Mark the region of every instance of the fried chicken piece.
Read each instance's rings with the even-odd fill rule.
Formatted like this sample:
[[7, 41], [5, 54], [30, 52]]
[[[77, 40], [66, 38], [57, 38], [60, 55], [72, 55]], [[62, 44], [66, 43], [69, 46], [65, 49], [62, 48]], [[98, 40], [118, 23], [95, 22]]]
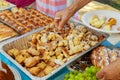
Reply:
[[27, 51], [26, 49], [22, 50], [21, 49], [20, 54], [21, 54], [28, 58], [29, 57], [31, 56]]

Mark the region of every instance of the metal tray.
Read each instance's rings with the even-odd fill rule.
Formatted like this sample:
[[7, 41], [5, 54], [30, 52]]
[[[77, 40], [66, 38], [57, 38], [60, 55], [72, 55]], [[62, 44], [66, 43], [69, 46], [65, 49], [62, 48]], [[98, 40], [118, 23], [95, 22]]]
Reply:
[[[12, 27], [14, 26], [4, 21], [0, 18], [0, 22], [1, 22], [9, 26], [11, 28], [15, 30], [13, 31], [15, 31], [20, 35], [22, 35], [35, 30], [39, 28], [44, 27], [44, 26], [40, 26], [37, 28], [33, 28], [29, 31], [23, 33], [19, 33], [21, 32], [16, 29], [17, 28]], [[9, 11], [11, 10], [11, 9], [15, 7], [16, 6], [12, 7], [8, 8], [10, 9], [5, 9]], [[26, 10], [33, 9], [31, 8], [23, 8]], [[52, 17], [48, 16], [48, 17], [52, 18], [53, 19]], [[43, 15], [47, 16], [46, 14]], [[44, 14], [41, 12], [40, 12], [40, 13]], [[47, 25], [49, 24], [44, 25], [46, 26]], [[39, 12], [39, 11], [38, 10], [38, 12]], [[22, 27], [23, 27], [23, 26], [22, 25]]]
[[[5, 37], [1, 39], [0, 42], [2, 42], [11, 38], [16, 37], [16, 36], [19, 36], [19, 34], [13, 29], [9, 25], [6, 25], [6, 24], [2, 23], [3, 25], [5, 25], [6, 27], [11, 28], [16, 34], [12, 35], [12, 36]], [[1, 23], [1, 22], [0, 22]]]
[[[68, 61], [61, 66], [56, 69], [47, 75], [43, 77], [38, 77], [34, 76], [31, 74], [23, 67], [18, 63], [16, 62], [18, 61], [16, 61], [10, 56], [6, 53], [7, 51], [13, 48], [22, 49], [28, 48], [28, 46], [29, 48], [28, 41], [31, 40], [32, 34], [30, 34], [26, 36], [24, 36], [18, 39], [13, 40], [15, 41], [11, 41], [7, 43], [6, 43], [2, 46], [1, 47], [2, 50], [1, 51], [3, 55], [4, 55], [12, 62], [18, 67], [27, 75], [33, 80], [46, 80], [47, 79], [60, 70], [66, 66], [80, 57], [93, 49], [99, 45], [108, 38], [109, 35], [105, 33], [98, 32], [89, 28], [86, 28], [94, 34], [98, 36], [104, 36], [104, 39], [102, 40], [94, 46], [88, 49], [88, 50], [76, 55], [77, 56], [73, 58]], [[74, 19], [74, 23], [76, 23], [76, 25], [80, 24], [78, 25], [84, 25], [85, 27], [85, 25], [78, 21], [75, 21]]]

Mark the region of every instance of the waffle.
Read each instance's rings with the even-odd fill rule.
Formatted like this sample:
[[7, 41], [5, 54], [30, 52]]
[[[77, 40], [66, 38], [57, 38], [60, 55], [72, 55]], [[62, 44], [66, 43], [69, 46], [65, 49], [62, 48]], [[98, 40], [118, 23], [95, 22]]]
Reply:
[[98, 43], [101, 39], [97, 36], [95, 35], [85, 27], [80, 25], [76, 27], [74, 24], [75, 23], [70, 23], [70, 25], [67, 25], [61, 32], [57, 32], [57, 30], [53, 24], [49, 25], [46, 26], [43, 30], [32, 35], [32, 38], [28, 41], [30, 47], [26, 49], [19, 50], [15, 48], [8, 50], [7, 53], [20, 64], [25, 68], [32, 74], [36, 76], [42, 77], [49, 74], [50, 73], [54, 70], [68, 61], [84, 51], [88, 50], [91, 47]]
[[34, 9], [28, 9], [20, 8], [14, 7], [16, 8], [12, 8], [10, 11], [6, 10], [2, 11], [0, 14], [0, 20], [10, 25], [10, 26], [21, 34], [23, 34], [32, 30], [33, 29], [39, 28], [39, 27], [48, 25], [49, 23], [53, 22], [53, 19], [51, 17], [44, 15], [46, 14], [41, 13]]

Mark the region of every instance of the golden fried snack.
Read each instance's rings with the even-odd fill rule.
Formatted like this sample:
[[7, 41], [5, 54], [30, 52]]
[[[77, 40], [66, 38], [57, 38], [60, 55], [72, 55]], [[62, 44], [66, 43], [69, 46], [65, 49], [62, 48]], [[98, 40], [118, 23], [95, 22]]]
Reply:
[[43, 62], [38, 63], [37, 65], [40, 69], [44, 69], [47, 65], [46, 63], [42, 61]]
[[36, 57], [32, 57], [26, 58], [24, 62], [26, 67], [32, 67], [36, 65], [39, 61], [40, 60], [39, 56], [34, 56]]
[[34, 75], [36, 75], [42, 70], [38, 67], [33, 67], [29, 69], [29, 72]]
[[45, 76], [45, 74], [42, 70], [39, 74], [38, 72], [38, 75], [36, 76], [41, 77]]
[[26, 57], [21, 54], [20, 54], [16, 56], [15, 59], [18, 63], [22, 64], [26, 58]]
[[28, 49], [27, 52], [32, 55], [35, 56], [41, 55], [39, 54], [41, 53], [34, 48], [32, 47]]
[[9, 49], [8, 54], [14, 58], [18, 55], [20, 54], [19, 50], [15, 48], [14, 48], [10, 50]]
[[53, 71], [54, 68], [51, 66], [47, 65], [45, 69], [44, 68], [44, 73], [47, 74], [48, 74]]

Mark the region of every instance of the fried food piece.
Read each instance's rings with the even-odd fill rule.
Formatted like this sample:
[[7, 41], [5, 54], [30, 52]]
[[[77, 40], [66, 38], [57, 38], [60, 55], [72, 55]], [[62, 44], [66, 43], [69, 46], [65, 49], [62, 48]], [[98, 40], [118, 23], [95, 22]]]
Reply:
[[14, 58], [18, 55], [20, 54], [19, 50], [15, 48], [14, 48], [10, 50], [9, 49], [8, 54]]
[[32, 48], [30, 48], [27, 50], [31, 55], [36, 56], [40, 55], [40, 52], [36, 50], [37, 49], [30, 47]]
[[46, 75], [53, 71], [54, 68], [53, 67], [48, 65], [47, 67], [46, 65], [46, 69], [45, 67], [44, 71]]
[[38, 63], [37, 65], [39, 68], [44, 69], [45, 68], [47, 64], [46, 63], [42, 61], [43, 62]]
[[41, 70], [39, 67], [33, 67], [29, 69], [29, 72], [34, 75], [35, 75], [35, 76], [39, 74]]
[[32, 67], [36, 65], [39, 61], [40, 60], [39, 56], [34, 56], [36, 57], [30, 57], [26, 59], [25, 60], [24, 62], [26, 67]]
[[21, 54], [19, 56], [18, 54], [15, 58], [16, 61], [21, 64], [23, 62], [25, 62], [23, 61], [27, 58]]

